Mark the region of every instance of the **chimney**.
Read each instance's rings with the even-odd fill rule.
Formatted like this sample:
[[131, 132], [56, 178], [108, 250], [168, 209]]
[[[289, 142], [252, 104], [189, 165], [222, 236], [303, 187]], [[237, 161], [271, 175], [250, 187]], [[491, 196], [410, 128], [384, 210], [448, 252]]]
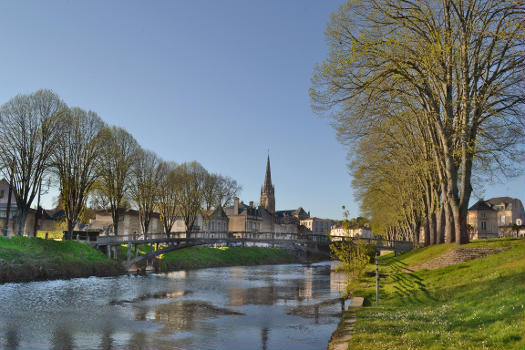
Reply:
[[238, 197], [234, 197], [234, 215], [238, 215], [239, 205], [239, 199]]
[[254, 203], [255, 202], [251, 201], [250, 200], [249, 205], [252, 209], [254, 207]]

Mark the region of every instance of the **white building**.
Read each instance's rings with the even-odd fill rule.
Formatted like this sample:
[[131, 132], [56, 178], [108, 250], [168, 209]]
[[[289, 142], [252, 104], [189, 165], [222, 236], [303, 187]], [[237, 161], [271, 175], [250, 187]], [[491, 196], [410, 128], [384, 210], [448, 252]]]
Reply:
[[364, 227], [360, 228], [348, 229], [344, 228], [343, 226], [339, 224], [340, 225], [334, 225], [331, 227], [330, 234], [332, 236], [356, 237], [371, 239], [375, 238], [375, 237], [369, 228]]

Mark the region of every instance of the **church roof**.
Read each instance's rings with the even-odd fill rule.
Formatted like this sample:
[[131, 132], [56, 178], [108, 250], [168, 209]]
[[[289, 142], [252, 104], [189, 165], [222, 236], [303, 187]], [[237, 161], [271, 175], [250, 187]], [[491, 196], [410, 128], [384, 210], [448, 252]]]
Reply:
[[282, 210], [276, 211], [276, 215], [281, 217], [286, 216], [298, 216], [301, 214], [307, 214], [302, 207], [300, 207], [296, 209], [286, 210]]

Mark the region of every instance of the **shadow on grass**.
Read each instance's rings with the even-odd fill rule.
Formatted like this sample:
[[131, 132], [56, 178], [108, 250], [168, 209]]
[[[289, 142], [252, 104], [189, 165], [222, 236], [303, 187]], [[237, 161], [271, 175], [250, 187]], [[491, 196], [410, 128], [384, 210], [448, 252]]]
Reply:
[[425, 304], [426, 300], [421, 300], [419, 296], [423, 293], [426, 299], [435, 301], [437, 299], [430, 294], [427, 289], [423, 279], [412, 270], [409, 269], [407, 264], [401, 261], [396, 257], [390, 257], [383, 260], [383, 265], [388, 267], [390, 271], [390, 277], [393, 284], [394, 294], [398, 297], [408, 302], [416, 304]]

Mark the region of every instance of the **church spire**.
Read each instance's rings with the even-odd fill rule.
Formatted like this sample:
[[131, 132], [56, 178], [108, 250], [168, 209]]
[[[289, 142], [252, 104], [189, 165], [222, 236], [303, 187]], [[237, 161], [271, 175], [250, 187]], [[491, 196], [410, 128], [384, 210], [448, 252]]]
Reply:
[[272, 185], [271, 178], [270, 159], [268, 154], [267, 161], [266, 172], [265, 176], [264, 187], [264, 192], [268, 192], [273, 186]]
[[261, 196], [259, 204], [271, 213], [275, 213], [275, 206], [274, 187], [271, 180], [271, 176], [270, 159], [268, 154], [267, 161], [266, 172], [265, 177], [264, 184], [261, 190]]

